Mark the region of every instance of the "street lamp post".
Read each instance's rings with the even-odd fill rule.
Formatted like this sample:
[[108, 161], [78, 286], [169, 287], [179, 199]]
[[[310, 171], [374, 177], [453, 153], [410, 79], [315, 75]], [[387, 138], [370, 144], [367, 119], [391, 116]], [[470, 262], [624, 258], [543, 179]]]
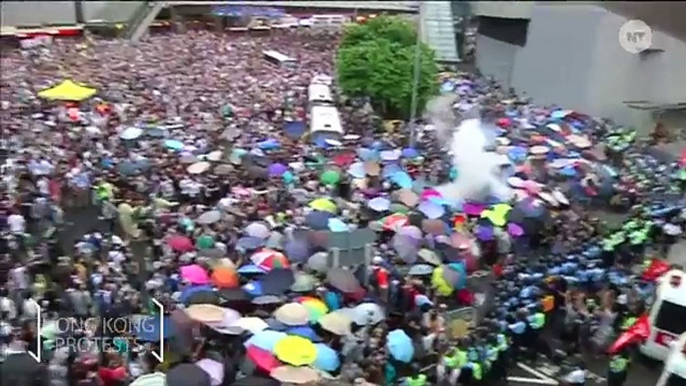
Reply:
[[418, 89], [421, 71], [421, 47], [423, 28], [424, 5], [422, 1], [420, 1], [418, 7], [417, 38], [415, 48], [415, 55], [414, 72], [411, 105], [410, 128], [410, 145], [413, 147], [416, 139], [416, 126], [415, 121], [417, 113], [418, 103]]

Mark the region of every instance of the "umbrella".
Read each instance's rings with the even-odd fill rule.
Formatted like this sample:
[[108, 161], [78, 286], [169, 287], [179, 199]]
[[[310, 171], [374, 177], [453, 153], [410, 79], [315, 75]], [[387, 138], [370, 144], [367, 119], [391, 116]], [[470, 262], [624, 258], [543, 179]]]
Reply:
[[237, 241], [236, 245], [236, 249], [246, 251], [250, 251], [261, 248], [265, 245], [265, 240], [261, 238], [253, 237], [242, 237]]
[[309, 207], [315, 210], [332, 213], [337, 213], [337, 207], [335, 203], [329, 199], [323, 198], [319, 198], [309, 203]]
[[422, 231], [417, 227], [413, 225], [406, 225], [399, 229], [397, 233], [399, 235], [407, 237], [413, 240], [420, 240], [423, 238]]
[[356, 292], [360, 288], [360, 284], [351, 271], [340, 268], [333, 268], [327, 272], [327, 280], [330, 285], [345, 293], [352, 293]]
[[167, 372], [166, 382], [166, 386], [212, 386], [212, 379], [204, 370], [194, 364], [183, 363], [174, 367]]
[[265, 150], [271, 150], [276, 149], [281, 147], [280, 143], [275, 139], [268, 139], [266, 140], [258, 143], [257, 145], [260, 149]]
[[387, 230], [396, 231], [409, 223], [409, 219], [407, 215], [403, 214], [396, 213], [385, 217], [382, 219], [380, 221], [382, 225], [383, 229]]
[[437, 219], [443, 216], [445, 212], [444, 208], [442, 206], [431, 201], [424, 201], [419, 205], [418, 210], [428, 218], [431, 219]]
[[306, 238], [296, 237], [298, 238], [289, 238], [285, 243], [283, 250], [284, 254], [288, 257], [289, 261], [296, 262], [304, 262], [311, 255], [310, 246]]
[[255, 265], [265, 271], [269, 271], [276, 268], [286, 268], [290, 267], [290, 263], [283, 253], [274, 250], [268, 249], [264, 249], [253, 254], [250, 259]]
[[328, 223], [330, 219], [334, 216], [333, 214], [325, 211], [314, 210], [307, 214], [305, 218], [305, 224], [310, 228], [314, 230], [324, 230], [328, 229]]
[[185, 309], [185, 312], [190, 319], [204, 323], [216, 323], [222, 321], [224, 318], [224, 309], [215, 305], [209, 304], [194, 304]]
[[262, 283], [259, 281], [251, 281], [241, 287], [245, 292], [252, 296], [259, 297], [264, 295], [264, 293], [262, 289]]
[[274, 348], [274, 353], [278, 359], [285, 363], [296, 366], [305, 366], [313, 363], [316, 359], [317, 352], [316, 347], [313, 343], [305, 338], [298, 336], [289, 336], [277, 342]]
[[230, 303], [249, 302], [250, 298], [247, 293], [240, 288], [225, 288], [217, 290], [217, 292], [221, 298]]
[[222, 164], [217, 166], [214, 170], [214, 174], [221, 176], [230, 174], [234, 168], [230, 165], [226, 164]]
[[288, 171], [288, 167], [285, 165], [278, 163], [274, 163], [276, 164], [271, 164], [268, 168], [269, 175], [272, 176], [279, 177], [281, 176]]
[[651, 336], [651, 323], [647, 314], [644, 314], [625, 332], [618, 337], [616, 341], [612, 344], [608, 350], [609, 354], [614, 354], [633, 344], [645, 342]]
[[289, 269], [275, 268], [259, 279], [262, 286], [262, 291], [264, 295], [281, 295], [287, 291], [295, 281], [293, 271]]
[[374, 177], [378, 176], [381, 170], [381, 169], [378, 163], [374, 162], [365, 162], [364, 165], [365, 173], [370, 176]]
[[119, 136], [121, 139], [128, 140], [133, 140], [138, 138], [145, 132], [142, 129], [134, 127], [129, 127], [122, 131]]
[[238, 287], [239, 283], [239, 278], [235, 270], [231, 268], [223, 267], [217, 267], [212, 271], [211, 278], [212, 284], [219, 288], [234, 288]]
[[231, 327], [239, 328], [243, 330], [248, 331], [252, 334], [255, 334], [265, 330], [268, 328], [268, 324], [263, 320], [259, 318], [255, 317], [243, 317], [231, 324]]
[[427, 249], [422, 249], [418, 251], [417, 256], [424, 261], [432, 265], [437, 266], [443, 263], [442, 262], [442, 261], [434, 251]]
[[196, 243], [196, 248], [199, 250], [208, 250], [213, 248], [215, 244], [215, 242], [211, 235], [202, 235], [197, 238]]
[[320, 175], [320, 182], [325, 185], [333, 185], [337, 184], [340, 180], [341, 176], [339, 172], [335, 170], [327, 170]]
[[431, 275], [434, 270], [434, 267], [430, 265], [426, 264], [417, 264], [412, 266], [408, 272], [409, 275], [418, 276], [424, 276]]
[[221, 308], [222, 312], [223, 312], [223, 316], [221, 320], [216, 322], [207, 322], [206, 324], [210, 327], [217, 329], [226, 329], [232, 327], [233, 324], [241, 318], [240, 313], [232, 309], [228, 308]]
[[482, 241], [488, 241], [493, 240], [495, 236], [495, 232], [493, 226], [479, 225], [476, 230], [476, 238]]
[[193, 284], [203, 285], [209, 283], [210, 279], [205, 269], [199, 265], [195, 264], [181, 267], [180, 270], [181, 278]]
[[294, 292], [308, 292], [313, 290], [316, 286], [316, 280], [313, 276], [306, 273], [300, 272], [296, 272], [294, 276], [294, 282], [291, 286], [290, 290]]
[[261, 349], [265, 350], [269, 352], [273, 352], [276, 344], [281, 340], [287, 337], [287, 334], [278, 331], [265, 330], [258, 332], [248, 339], [244, 344], [247, 349], [251, 346], [255, 346]]
[[518, 237], [524, 235], [524, 230], [522, 227], [515, 223], [511, 223], [507, 224], [507, 231], [510, 236], [514, 237]]
[[180, 158], [180, 162], [183, 164], [193, 164], [199, 162], [198, 157], [192, 154], [187, 154], [189, 155], [184, 155]]
[[411, 189], [413, 185], [413, 181], [409, 174], [403, 171], [399, 172], [397, 172], [391, 175], [389, 179], [394, 183], [404, 189]]
[[327, 226], [330, 231], [335, 232], [345, 232], [349, 231], [349, 229], [348, 225], [341, 220], [337, 218], [330, 218], [328, 221]]
[[396, 194], [396, 199], [400, 202], [409, 207], [415, 207], [419, 202], [419, 196], [410, 189], [400, 189]]
[[191, 165], [187, 168], [187, 172], [190, 174], [201, 174], [205, 172], [210, 169], [211, 165], [209, 162], [201, 161], [203, 162], [198, 162]]
[[165, 140], [164, 142], [164, 146], [169, 149], [177, 151], [183, 149], [185, 145], [181, 141], [175, 140]]
[[195, 220], [196, 223], [205, 225], [206, 224], [211, 224], [215, 223], [220, 220], [221, 216], [221, 212], [214, 210], [212, 210], [204, 213]]
[[244, 233], [249, 237], [253, 237], [263, 239], [268, 239], [271, 233], [268, 226], [264, 223], [260, 222], [254, 222], [245, 227]]
[[196, 366], [200, 368], [207, 373], [208, 376], [210, 376], [212, 386], [220, 386], [224, 378], [224, 364], [217, 361], [211, 359], [205, 358], [195, 363]]
[[367, 206], [371, 209], [377, 212], [382, 212], [386, 211], [390, 209], [391, 202], [387, 199], [382, 197], [378, 197], [368, 201]]
[[255, 364], [257, 368], [269, 372], [278, 367], [282, 365], [271, 352], [260, 348], [256, 346], [249, 346], [246, 351], [247, 358], [251, 360]]
[[[433, 271], [431, 280], [433, 289], [434, 287], [438, 293], [443, 296], [447, 296], [451, 295], [454, 291], [454, 285], [459, 279], [459, 275], [456, 271], [448, 269], [444, 266], [440, 266]], [[446, 272], [449, 277], [452, 281], [445, 280]]]
[[195, 248], [191, 239], [185, 236], [174, 236], [169, 239], [167, 243], [174, 251], [179, 252], [190, 252], [196, 249]]
[[308, 367], [302, 367], [282, 366], [273, 370], [270, 374], [273, 378], [283, 383], [292, 384], [307, 384], [317, 382], [321, 377], [317, 371]]
[[309, 320], [312, 322], [316, 322], [329, 312], [329, 310], [325, 303], [318, 299], [313, 297], [305, 296], [296, 298], [296, 301], [306, 307], [309, 312]]
[[387, 344], [386, 346], [391, 357], [400, 362], [408, 363], [414, 358], [414, 346], [409, 336], [402, 330], [397, 329], [388, 333], [387, 338]]
[[279, 296], [273, 295], [262, 295], [264, 296], [259, 296], [255, 298], [252, 300], [252, 304], [259, 305], [263, 305], [278, 304], [282, 302], [282, 300]]
[[358, 326], [374, 325], [380, 322], [385, 319], [385, 316], [382, 308], [378, 304], [374, 303], [363, 303], [353, 308], [353, 320]]
[[218, 294], [211, 289], [206, 289], [194, 292], [186, 296], [184, 303], [188, 305], [199, 304], [208, 304], [217, 305], [221, 303], [221, 300]]
[[314, 271], [318, 272], [323, 273], [327, 271], [329, 267], [328, 258], [329, 256], [327, 252], [318, 252], [309, 257], [307, 262], [307, 266]]
[[151, 166], [147, 160], [140, 160], [138, 161], [125, 161], [119, 164], [118, 167], [119, 173], [120, 173], [126, 176], [134, 175], [145, 170]]
[[319, 325], [325, 330], [337, 335], [341, 336], [345, 336], [351, 334], [351, 329], [352, 319], [347, 315], [341, 312], [336, 311], [325, 315], [318, 321]]
[[284, 305], [280, 307], [274, 312], [274, 316], [276, 320], [286, 325], [291, 326], [297, 326], [306, 324], [309, 322], [310, 312], [305, 306], [299, 303], [293, 302]]
[[416, 261], [418, 250], [418, 240], [412, 238], [407, 236], [400, 235], [398, 234], [393, 237], [392, 241], [392, 245], [394, 249], [402, 260], [409, 264], [413, 263]]
[[244, 378], [239, 379], [230, 385], [233, 386], [281, 386], [281, 382], [273, 378], [269, 378], [255, 375], [251, 375]]
[[340, 366], [340, 360], [337, 352], [328, 346], [318, 342], [315, 346], [317, 351], [316, 358], [313, 364], [314, 368], [324, 371], [336, 371]]
[[388, 164], [384, 166], [381, 172], [381, 176], [385, 179], [389, 179], [394, 173], [403, 172], [403, 170], [398, 164], [392, 163], [394, 164]]
[[393, 150], [389, 150], [383, 151], [380, 154], [380, 158], [385, 161], [395, 161], [399, 159], [402, 155], [402, 151], [397, 149]]
[[364, 168], [364, 163], [360, 162], [358, 162], [351, 164], [348, 168], [347, 173], [351, 175], [352, 177], [360, 179], [360, 178], [364, 178], [366, 175], [365, 166]]
[[285, 332], [289, 335], [298, 336], [307, 339], [312, 342], [321, 342], [323, 339], [308, 325], [303, 326], [298, 326], [287, 328]]
[[135, 379], [129, 386], [167, 386], [166, 379], [166, 374], [159, 372], [154, 372], [156, 373], [142, 375]]

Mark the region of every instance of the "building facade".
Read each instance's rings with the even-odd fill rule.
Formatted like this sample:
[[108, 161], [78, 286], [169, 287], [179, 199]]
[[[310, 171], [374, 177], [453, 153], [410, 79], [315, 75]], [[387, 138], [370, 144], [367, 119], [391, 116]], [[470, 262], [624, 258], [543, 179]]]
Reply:
[[[555, 104], [590, 114], [612, 118], [621, 124], [632, 125], [648, 131], [656, 120], [663, 121], [674, 127], [683, 128], [686, 122], [686, 37], [665, 34], [654, 26], [651, 51], [640, 54], [633, 54], [624, 50], [620, 44], [619, 30], [629, 19], [594, 3], [556, 4], [548, 2], [506, 3], [485, 2], [473, 7], [474, 13], [480, 17], [476, 57], [477, 65], [484, 74], [492, 76], [504, 85], [526, 94], [541, 104]], [[496, 4], [519, 4], [504, 7], [498, 8]]]

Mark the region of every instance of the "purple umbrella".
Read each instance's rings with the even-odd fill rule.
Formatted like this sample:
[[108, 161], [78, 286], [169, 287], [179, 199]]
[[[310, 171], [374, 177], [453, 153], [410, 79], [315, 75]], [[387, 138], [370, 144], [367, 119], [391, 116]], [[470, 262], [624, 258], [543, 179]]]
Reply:
[[483, 205], [474, 203], [468, 203], [464, 204], [463, 209], [464, 213], [470, 216], [478, 216], [487, 208]]
[[425, 201], [419, 205], [418, 210], [425, 215], [428, 219], [437, 219], [444, 215], [445, 211], [443, 207], [440, 205], [430, 201]]
[[394, 249], [402, 260], [407, 263], [410, 264], [414, 263], [417, 259], [418, 248], [416, 244], [416, 241], [406, 236], [398, 235], [393, 236], [392, 244]]
[[508, 234], [514, 237], [518, 237], [524, 235], [524, 229], [519, 225], [515, 223], [511, 223], [507, 224], [507, 230]]
[[295, 262], [306, 262], [310, 255], [310, 249], [307, 240], [295, 238], [296, 239], [291, 239], [286, 242], [284, 248], [284, 253], [290, 261]]
[[492, 227], [480, 225], [477, 229], [476, 235], [477, 239], [481, 240], [482, 241], [488, 241], [493, 239], [494, 237], [494, 230]]
[[288, 172], [288, 168], [287, 166], [280, 163], [273, 163], [275, 164], [271, 164], [268, 168], [269, 175], [275, 177], [279, 177], [283, 175], [287, 170]]

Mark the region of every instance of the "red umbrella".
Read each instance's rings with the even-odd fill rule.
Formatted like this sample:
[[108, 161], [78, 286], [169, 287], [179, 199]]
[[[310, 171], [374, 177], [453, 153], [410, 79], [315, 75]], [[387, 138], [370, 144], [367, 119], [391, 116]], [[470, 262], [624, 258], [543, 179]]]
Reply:
[[342, 153], [335, 155], [332, 159], [333, 163], [341, 167], [346, 167], [353, 163], [355, 159], [355, 155], [354, 153], [346, 152], [347, 153]]
[[639, 318], [637, 320], [628, 330], [618, 337], [618, 339], [612, 344], [608, 350], [609, 354], [614, 354], [635, 343], [643, 342], [649, 338], [650, 334], [650, 323], [647, 313]]
[[256, 346], [252, 345], [247, 348], [247, 356], [256, 366], [258, 368], [269, 373], [275, 368], [276, 368], [282, 365], [277, 358], [273, 354], [268, 351], [259, 348]]
[[191, 239], [185, 236], [172, 236], [168, 241], [168, 245], [174, 250], [178, 252], [189, 252], [195, 250], [194, 244]]
[[645, 271], [643, 272], [642, 279], [646, 281], [654, 281], [663, 275], [670, 271], [671, 267], [663, 261], [658, 259], [652, 259], [651, 263]]

